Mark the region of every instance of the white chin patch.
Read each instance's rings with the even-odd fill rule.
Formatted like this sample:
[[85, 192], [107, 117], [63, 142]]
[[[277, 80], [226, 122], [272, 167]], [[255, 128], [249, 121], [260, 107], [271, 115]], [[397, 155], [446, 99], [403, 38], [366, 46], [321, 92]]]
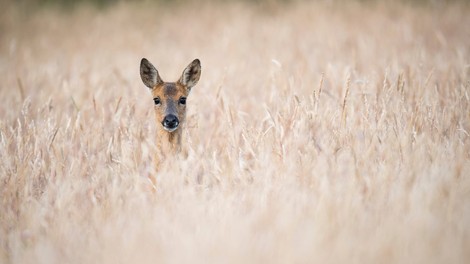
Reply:
[[165, 131], [166, 129], [166, 131], [171, 133], [171, 132], [175, 131], [178, 127], [172, 128], [168, 128], [164, 126], [163, 127]]

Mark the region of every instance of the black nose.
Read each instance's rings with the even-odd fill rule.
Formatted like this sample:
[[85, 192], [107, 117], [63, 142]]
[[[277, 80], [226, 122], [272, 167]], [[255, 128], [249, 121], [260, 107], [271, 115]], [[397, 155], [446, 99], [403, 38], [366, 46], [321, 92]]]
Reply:
[[165, 128], [171, 129], [175, 129], [174, 128], [178, 127], [179, 123], [179, 122], [178, 118], [174, 115], [171, 114], [166, 116], [165, 117], [163, 121], [162, 124]]

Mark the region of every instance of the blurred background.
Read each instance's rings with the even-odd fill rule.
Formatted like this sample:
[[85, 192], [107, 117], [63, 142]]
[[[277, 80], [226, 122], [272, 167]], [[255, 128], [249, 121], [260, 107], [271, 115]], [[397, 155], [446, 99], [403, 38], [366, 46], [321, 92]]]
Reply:
[[[287, 0], [227, 1], [221, 0], [181, 1], [118, 1], [0, 0], [0, 197], [0, 263], [440, 263], [470, 263], [470, 243], [470, 5], [468, 1], [395, 1]], [[185, 67], [196, 57], [202, 62], [202, 76], [188, 98], [184, 145], [189, 149], [188, 157], [158, 169], [152, 163], [156, 150], [153, 99], [139, 77], [139, 62], [144, 57], [154, 63], [164, 81], [177, 81]], [[158, 186], [151, 191], [147, 175], [156, 175]]]

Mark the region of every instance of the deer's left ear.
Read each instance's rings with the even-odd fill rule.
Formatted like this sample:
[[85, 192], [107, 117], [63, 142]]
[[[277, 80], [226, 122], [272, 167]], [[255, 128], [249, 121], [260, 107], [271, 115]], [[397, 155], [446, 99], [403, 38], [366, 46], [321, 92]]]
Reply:
[[196, 85], [199, 80], [201, 73], [201, 65], [199, 59], [195, 59], [186, 67], [181, 76], [178, 82], [186, 87], [190, 91], [192, 87]]

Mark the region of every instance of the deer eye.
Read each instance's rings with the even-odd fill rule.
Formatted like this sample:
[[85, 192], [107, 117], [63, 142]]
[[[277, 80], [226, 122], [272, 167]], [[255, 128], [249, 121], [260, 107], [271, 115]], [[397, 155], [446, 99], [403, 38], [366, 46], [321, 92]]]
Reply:
[[155, 104], [155, 105], [159, 105], [161, 102], [160, 98], [158, 97], [157, 97], [153, 99]]
[[187, 104], [186, 103], [186, 97], [182, 97], [179, 99], [179, 103], [183, 105]]

